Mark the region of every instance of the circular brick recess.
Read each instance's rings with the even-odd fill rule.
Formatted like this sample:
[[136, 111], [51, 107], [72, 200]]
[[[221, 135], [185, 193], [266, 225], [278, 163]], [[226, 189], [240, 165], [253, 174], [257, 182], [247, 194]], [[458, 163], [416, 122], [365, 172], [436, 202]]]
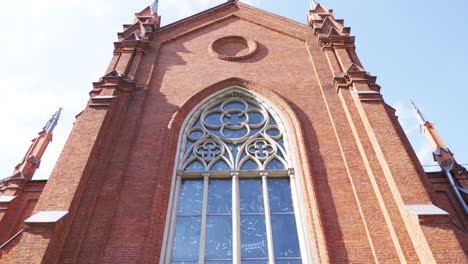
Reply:
[[213, 41], [209, 47], [210, 54], [217, 58], [224, 60], [231, 61], [238, 61], [246, 59], [252, 57], [256, 52], [258, 47], [257, 43], [253, 40], [246, 38], [242, 36], [226, 36]]

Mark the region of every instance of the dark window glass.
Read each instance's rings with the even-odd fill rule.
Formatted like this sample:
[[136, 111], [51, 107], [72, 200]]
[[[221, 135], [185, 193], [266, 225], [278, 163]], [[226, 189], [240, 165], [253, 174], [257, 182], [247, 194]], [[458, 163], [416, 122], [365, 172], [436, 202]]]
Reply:
[[172, 261], [183, 260], [198, 260], [200, 248], [201, 217], [188, 217], [180, 216], [177, 220], [176, 229], [176, 233], [174, 243], [173, 254]]
[[223, 180], [213, 179], [209, 181], [208, 200], [208, 214], [231, 214], [232, 206], [232, 180]]
[[272, 230], [273, 236], [275, 257], [286, 257], [284, 258], [293, 257], [300, 257], [300, 250], [298, 240], [295, 218], [294, 214], [288, 214], [284, 215], [281, 214], [277, 215], [271, 215], [272, 225]]
[[232, 216], [208, 216], [207, 223], [207, 230], [206, 251], [205, 255], [207, 260], [210, 259], [228, 259], [232, 258]]
[[197, 180], [184, 180], [181, 187], [180, 191], [179, 202], [178, 215], [201, 215], [202, 211], [203, 199], [203, 181]]
[[251, 213], [264, 213], [264, 206], [262, 186], [262, 179], [240, 179], [240, 214]]
[[277, 213], [294, 212], [291, 193], [289, 179], [278, 178], [280, 179], [268, 179], [268, 190], [270, 206], [271, 213]]
[[264, 215], [241, 215], [240, 223], [241, 227], [241, 258], [260, 258], [268, 256], [268, 249], [266, 233], [265, 219]]

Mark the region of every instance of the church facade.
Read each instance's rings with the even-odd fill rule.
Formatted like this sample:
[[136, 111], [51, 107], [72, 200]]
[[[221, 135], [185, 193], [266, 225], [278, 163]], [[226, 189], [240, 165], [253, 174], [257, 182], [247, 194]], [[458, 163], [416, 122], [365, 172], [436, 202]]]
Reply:
[[[354, 38], [342, 20], [334, 18], [333, 11], [315, 3], [308, 15], [308, 24], [301, 24], [236, 1], [228, 2], [161, 28], [156, 4], [136, 14], [134, 23], [124, 26], [115, 45], [114, 54], [106, 73], [93, 87], [86, 109], [77, 116], [75, 125], [47, 184], [23, 223], [5, 226], [8, 214], [1, 215], [0, 230], [15, 229], [2, 243], [0, 263], [279, 263], [464, 263], [467, 259], [466, 217], [444, 182], [438, 181], [439, 189], [435, 189], [418, 160], [395, 115], [395, 110], [385, 103], [375, 77], [366, 72], [355, 51]], [[5, 184], [0, 193], [5, 196], [11, 185]]]

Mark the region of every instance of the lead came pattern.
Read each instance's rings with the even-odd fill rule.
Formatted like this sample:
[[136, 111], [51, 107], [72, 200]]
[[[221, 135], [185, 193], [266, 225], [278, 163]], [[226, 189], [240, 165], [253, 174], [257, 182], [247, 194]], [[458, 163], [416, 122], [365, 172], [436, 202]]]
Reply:
[[270, 209], [275, 257], [278, 262], [278, 258], [288, 259], [292, 259], [300, 257], [300, 253], [297, 231], [293, 206], [289, 179], [270, 179], [268, 182], [268, 189], [270, 205]]
[[268, 260], [268, 246], [266, 230], [262, 184], [261, 179], [240, 179], [240, 212], [241, 216], [240, 220], [241, 232], [241, 255], [242, 259], [251, 258], [263, 258]]
[[221, 260], [228, 260], [232, 259], [232, 216], [231, 212], [232, 208], [232, 185], [230, 180], [216, 179], [212, 179], [209, 181], [208, 194], [208, 211], [207, 209], [208, 219], [206, 228], [207, 232], [205, 256], [207, 261], [212, 259]]
[[179, 199], [179, 206], [177, 214], [176, 233], [174, 240], [173, 255], [172, 259], [175, 261], [189, 261], [198, 260], [201, 229], [201, 220], [203, 197], [203, 182], [198, 180], [184, 180], [181, 187]]
[[252, 98], [237, 93], [233, 93], [208, 105], [200, 112], [198, 119], [192, 123], [185, 140], [185, 150], [181, 164], [180, 170], [191, 172], [260, 170], [285, 170], [289, 167], [285, 158], [286, 154], [283, 144], [283, 134], [278, 126], [265, 107]]

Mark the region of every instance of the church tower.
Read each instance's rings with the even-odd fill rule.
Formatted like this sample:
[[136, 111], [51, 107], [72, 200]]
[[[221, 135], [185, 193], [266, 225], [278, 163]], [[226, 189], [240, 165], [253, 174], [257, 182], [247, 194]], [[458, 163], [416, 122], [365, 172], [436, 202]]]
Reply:
[[30, 217], [41, 193], [44, 188], [46, 180], [33, 180], [33, 176], [40, 165], [43, 156], [49, 144], [52, 140], [54, 130], [61, 116], [62, 108], [59, 108], [57, 112], [53, 115], [38, 134], [38, 136], [32, 140], [30, 146], [21, 162], [15, 167], [11, 176], [0, 180], [0, 255], [12, 245], [11, 240], [20, 235], [24, 231], [23, 226], [24, 220]]
[[25, 221], [23, 233], [10, 239], [9, 249], [0, 260], [6, 263], [265, 263], [407, 263], [466, 262], [466, 257], [447, 212], [436, 206], [426, 175], [395, 116], [395, 110], [385, 103], [376, 80], [361, 63], [355, 51], [354, 38], [342, 20], [334, 17], [333, 10], [313, 2], [305, 25], [236, 1], [228, 1], [217, 6], [171, 24], [161, 26], [156, 3], [136, 14], [132, 24], [126, 25], [118, 35], [112, 59], [104, 76], [94, 84], [86, 108], [77, 117], [76, 123], [31, 217]]

